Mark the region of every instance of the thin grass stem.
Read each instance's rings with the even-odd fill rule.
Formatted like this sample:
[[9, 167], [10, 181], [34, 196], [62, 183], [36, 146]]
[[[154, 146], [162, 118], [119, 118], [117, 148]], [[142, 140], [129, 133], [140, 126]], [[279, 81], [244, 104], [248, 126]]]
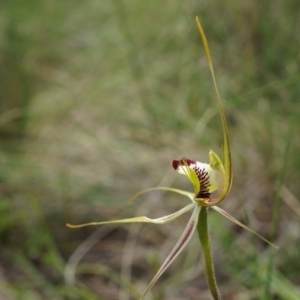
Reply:
[[[280, 196], [284, 181], [285, 174], [286, 174], [288, 158], [291, 142], [292, 140], [293, 130], [295, 122], [295, 117], [291, 122], [290, 130], [286, 142], [285, 149], [283, 155], [283, 159], [282, 168], [279, 176], [275, 199], [273, 209], [271, 229], [271, 241], [273, 241], [275, 237], [276, 231], [278, 226], [279, 214], [280, 205], [281, 203]], [[264, 290], [263, 300], [268, 300], [272, 299], [271, 290], [273, 267], [274, 253], [274, 249], [269, 249], [269, 257], [267, 267], [267, 271], [265, 283]]]

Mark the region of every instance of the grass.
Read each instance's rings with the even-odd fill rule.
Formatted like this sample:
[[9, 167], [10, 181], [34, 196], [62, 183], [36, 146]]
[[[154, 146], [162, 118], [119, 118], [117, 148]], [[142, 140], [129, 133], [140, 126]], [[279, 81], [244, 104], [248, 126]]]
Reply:
[[[283, 164], [287, 164], [275, 233], [273, 241], [281, 247], [273, 256], [270, 287], [267, 291], [269, 299], [298, 299], [300, 291], [299, 270], [299, 196], [300, 140], [296, 130], [300, 126], [299, 49], [299, 4], [297, 0], [278, 1], [271, 6], [267, 1], [243, 3], [229, 0], [169, 2], [120, 0], [108, 1], [12, 1], [0, 3], [0, 197], [0, 299], [136, 299], [152, 277], [183, 227], [187, 216], [171, 225], [160, 227], [149, 225], [136, 229], [132, 227], [100, 227], [91, 243], [84, 243], [85, 256], [77, 256], [79, 263], [76, 273], [76, 287], [70, 287], [64, 283], [64, 270], [70, 256], [96, 229], [90, 228], [75, 231], [64, 227], [66, 222], [77, 223], [128, 216], [138, 212], [157, 217], [176, 210], [185, 199], [155, 192], [131, 206], [125, 201], [136, 191], [161, 184], [190, 189], [189, 183], [172, 171], [171, 161], [183, 156], [207, 162], [209, 149], [218, 150], [222, 136], [213, 94], [213, 89], [203, 49], [194, 22], [195, 14], [200, 16], [208, 37], [227, 116], [233, 153], [234, 175], [233, 189], [223, 208], [267, 237], [272, 237], [272, 217], [277, 185]], [[218, 281], [224, 299], [261, 299], [268, 276], [268, 246], [209, 211], [211, 237]], [[204, 276], [199, 243], [196, 238], [155, 287], [148, 299], [210, 299]], [[288, 157], [282, 161], [293, 118], [295, 128]], [[119, 274], [127, 274], [127, 278], [121, 278]]]

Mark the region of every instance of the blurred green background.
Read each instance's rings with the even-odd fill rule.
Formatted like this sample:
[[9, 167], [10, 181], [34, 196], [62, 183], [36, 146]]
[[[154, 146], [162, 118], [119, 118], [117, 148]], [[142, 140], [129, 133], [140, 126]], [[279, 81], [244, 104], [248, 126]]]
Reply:
[[[207, 162], [209, 149], [219, 152], [222, 141], [222, 133], [211, 79], [201, 41], [193, 18], [199, 14], [209, 41], [220, 90], [224, 103], [232, 146], [234, 179], [232, 191], [221, 207], [238, 219], [279, 245], [280, 249], [274, 252], [269, 246], [210, 210], [209, 216], [211, 237], [219, 286], [224, 300], [263, 299], [300, 300], [300, 204], [299, 200], [300, 140], [300, 4], [298, 0], [259, 1], [207, 0], [164, 1], [102, 0], [26, 1], [10, 0], [0, 2], [0, 272], [0, 299], [52, 299], [118, 299], [123, 300], [136, 299], [147, 285], [181, 233], [189, 216], [184, 216], [172, 223], [164, 225], [108, 226], [72, 230], [65, 227], [66, 222], [79, 223], [145, 214], [152, 217], [170, 213], [188, 203], [187, 199], [173, 194], [153, 192], [128, 206], [127, 200], [135, 191], [159, 185], [193, 190], [188, 180], [174, 172], [171, 166], [172, 160], [184, 157]], [[199, 241], [195, 237], [155, 286], [146, 299], [211, 299], [206, 285]]]

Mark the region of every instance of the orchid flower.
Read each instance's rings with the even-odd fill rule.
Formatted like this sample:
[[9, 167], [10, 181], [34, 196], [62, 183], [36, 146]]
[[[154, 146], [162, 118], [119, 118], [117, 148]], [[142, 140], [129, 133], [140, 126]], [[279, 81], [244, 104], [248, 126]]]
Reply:
[[[205, 262], [205, 267], [208, 284], [211, 292], [214, 299], [220, 299], [219, 293], [215, 279], [207, 227], [207, 208], [210, 207], [236, 224], [256, 235], [263, 240], [273, 246], [277, 247], [256, 232], [240, 222], [216, 205], [223, 201], [229, 193], [232, 183], [232, 177], [231, 154], [227, 125], [223, 108], [216, 81], [208, 44], [205, 34], [197, 16], [196, 23], [202, 39], [210, 70], [222, 123], [223, 131], [223, 155], [222, 159], [214, 152], [210, 149], [209, 156], [209, 163], [202, 163], [191, 159], [183, 158], [179, 160], [174, 160], [172, 164], [173, 168], [179, 173], [188, 177], [194, 188], [194, 193], [190, 192], [168, 187], [156, 187], [140, 191], [130, 198], [130, 202], [145, 193], [155, 190], [163, 190], [183, 195], [189, 198], [193, 202], [174, 213], [162, 217], [153, 219], [143, 216], [125, 219], [109, 221], [86, 223], [87, 224], [74, 225], [66, 224], [71, 228], [79, 228], [83, 226], [123, 223], [147, 223], [164, 224], [172, 221], [188, 211], [192, 211], [191, 216], [183, 232], [172, 250], [144, 292], [140, 299], [143, 299], [147, 293], [153, 286], [160, 277], [182, 251], [191, 239], [196, 229], [198, 229], [198, 234], [202, 245]], [[212, 193], [217, 194], [214, 198]]]

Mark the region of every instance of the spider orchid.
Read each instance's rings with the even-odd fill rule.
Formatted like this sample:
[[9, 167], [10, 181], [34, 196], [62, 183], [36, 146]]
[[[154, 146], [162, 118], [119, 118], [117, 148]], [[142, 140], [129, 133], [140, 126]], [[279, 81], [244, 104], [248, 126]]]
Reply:
[[[156, 187], [140, 191], [130, 198], [130, 202], [145, 193], [155, 190], [162, 190], [172, 192], [183, 195], [189, 198], [193, 202], [174, 213], [162, 217], [153, 219], [143, 216], [125, 219], [109, 221], [86, 223], [87, 224], [74, 225], [66, 224], [71, 228], [78, 228], [86, 226], [120, 223], [147, 223], [164, 224], [174, 220], [183, 214], [192, 210], [191, 216], [183, 232], [172, 250], [144, 292], [140, 299], [143, 299], [159, 278], [187, 245], [196, 229], [198, 229], [198, 234], [202, 245], [205, 263], [205, 267], [208, 284], [214, 299], [220, 299], [215, 279], [207, 227], [207, 208], [211, 207], [213, 209], [238, 225], [252, 233], [271, 245], [277, 247], [256, 232], [234, 218], [216, 205], [220, 203], [225, 199], [229, 192], [232, 184], [232, 178], [231, 155], [227, 125], [216, 81], [207, 39], [197, 16], [196, 23], [202, 39], [210, 70], [213, 82], [222, 123], [224, 144], [223, 145], [223, 156], [221, 160], [217, 154], [211, 150], [209, 153], [209, 164], [199, 162], [185, 158], [173, 161], [173, 168], [180, 173], [188, 177], [194, 188], [194, 193], [189, 192], [174, 188], [166, 187]], [[214, 198], [212, 193], [217, 194]]]

